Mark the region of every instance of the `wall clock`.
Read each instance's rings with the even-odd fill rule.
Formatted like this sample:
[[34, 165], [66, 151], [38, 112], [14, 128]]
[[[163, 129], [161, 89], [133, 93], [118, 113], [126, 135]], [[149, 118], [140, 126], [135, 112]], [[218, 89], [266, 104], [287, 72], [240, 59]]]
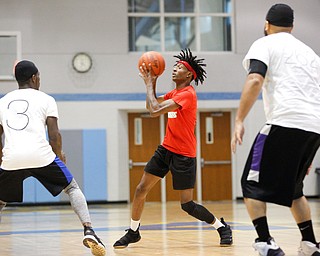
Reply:
[[92, 59], [90, 55], [86, 53], [82, 52], [76, 54], [75, 55], [72, 60], [72, 66], [75, 71], [79, 73], [85, 73], [89, 71], [92, 67]]

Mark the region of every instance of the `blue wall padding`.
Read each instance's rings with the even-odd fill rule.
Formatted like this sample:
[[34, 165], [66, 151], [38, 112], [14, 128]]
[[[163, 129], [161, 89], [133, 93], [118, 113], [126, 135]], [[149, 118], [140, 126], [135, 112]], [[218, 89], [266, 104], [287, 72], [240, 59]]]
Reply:
[[[88, 201], [107, 201], [107, 163], [106, 134], [106, 130], [102, 129], [89, 129], [87, 130], [65, 130], [61, 131], [63, 139], [63, 147], [67, 157], [67, 166], [77, 181], [85, 196]], [[33, 177], [29, 177], [24, 182], [24, 190], [23, 203], [35, 203], [69, 201], [69, 199], [63, 192], [55, 198], [44, 188], [42, 184]]]
[[107, 200], [107, 172], [106, 145], [106, 130], [83, 130], [83, 183], [84, 193], [88, 201], [89, 200]]

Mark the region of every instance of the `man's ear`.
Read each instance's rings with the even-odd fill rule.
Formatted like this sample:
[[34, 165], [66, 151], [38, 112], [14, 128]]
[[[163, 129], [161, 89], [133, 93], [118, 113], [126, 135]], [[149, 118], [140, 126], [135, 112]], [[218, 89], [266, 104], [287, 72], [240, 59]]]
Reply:
[[36, 81], [36, 74], [35, 74], [33, 75], [32, 75], [31, 79], [34, 84]]
[[290, 33], [291, 33], [294, 27], [292, 24], [292, 27], [290, 29]]
[[267, 21], [265, 21], [265, 28], [264, 28], [266, 32], [269, 28], [269, 22]]

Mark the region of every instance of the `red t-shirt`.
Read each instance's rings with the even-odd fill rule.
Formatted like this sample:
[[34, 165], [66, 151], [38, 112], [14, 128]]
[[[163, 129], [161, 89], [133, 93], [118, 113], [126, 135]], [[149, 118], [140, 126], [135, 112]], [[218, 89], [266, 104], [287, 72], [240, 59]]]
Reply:
[[166, 149], [177, 154], [183, 155], [189, 157], [196, 157], [196, 144], [195, 129], [196, 121], [197, 101], [197, 97], [194, 89], [191, 85], [179, 90], [175, 89], [171, 91], [164, 95], [164, 100], [171, 99], [180, 106], [178, 109], [172, 112], [168, 112], [168, 119], [165, 138], [162, 144]]

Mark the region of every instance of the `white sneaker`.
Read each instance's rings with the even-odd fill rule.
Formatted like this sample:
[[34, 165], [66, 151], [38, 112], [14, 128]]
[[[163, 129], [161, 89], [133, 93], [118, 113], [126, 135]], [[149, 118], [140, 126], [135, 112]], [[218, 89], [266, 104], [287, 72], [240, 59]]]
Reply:
[[301, 241], [300, 243], [300, 247], [298, 252], [298, 256], [320, 256], [320, 254], [319, 243], [315, 244], [311, 242], [307, 241]]
[[253, 248], [257, 251], [259, 252], [259, 256], [283, 256], [285, 255], [281, 248], [276, 244], [273, 238], [269, 238], [267, 242], [261, 242], [257, 239], [256, 238], [254, 245], [253, 243]]

